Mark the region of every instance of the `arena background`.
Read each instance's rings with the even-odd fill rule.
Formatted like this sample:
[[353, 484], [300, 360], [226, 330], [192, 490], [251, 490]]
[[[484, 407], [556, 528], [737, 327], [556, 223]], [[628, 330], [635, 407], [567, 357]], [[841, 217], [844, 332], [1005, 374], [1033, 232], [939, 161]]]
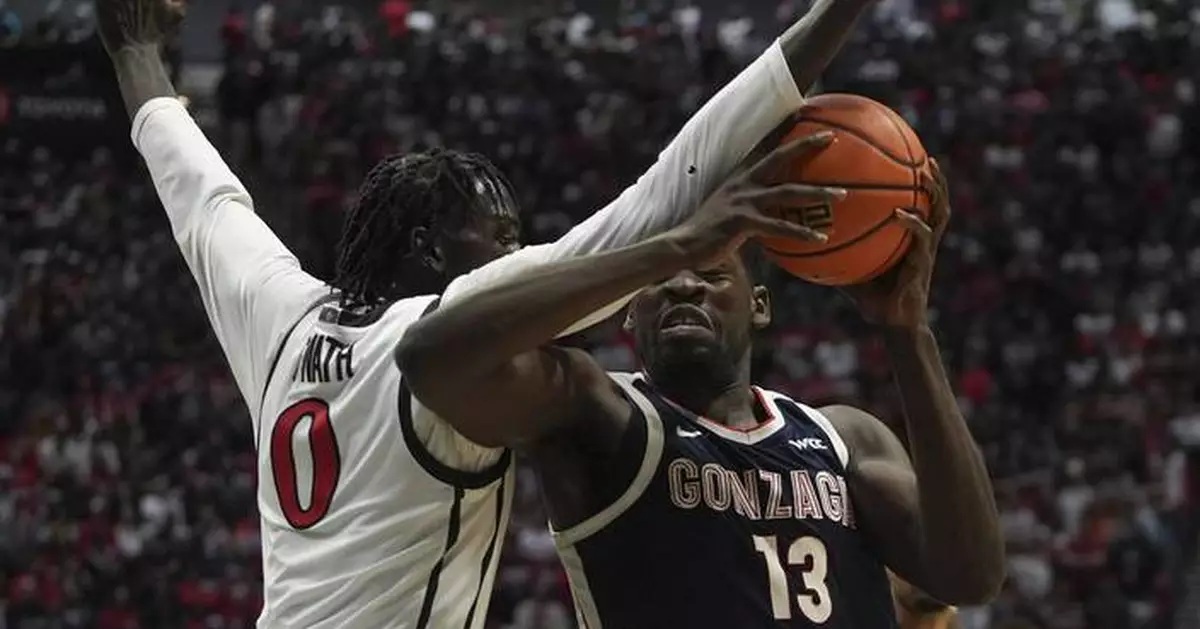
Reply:
[[[949, 171], [956, 215], [939, 262], [935, 299], [938, 333], [964, 407], [995, 477], [1010, 553], [1008, 585], [993, 606], [962, 611], [967, 629], [1200, 628], [1200, 571], [1196, 562], [1200, 369], [1200, 235], [1197, 11], [1187, 2], [883, 0], [821, 85], [878, 97], [908, 118]], [[83, 3], [0, 0], [0, 628], [251, 627], [260, 604], [257, 524], [249, 423], [146, 177], [128, 146], [127, 125]], [[270, 11], [251, 1], [232, 14], [222, 2], [194, 2], [184, 37], [170, 56], [197, 118], [255, 193], [260, 211], [317, 275], [326, 276], [342, 209], [364, 169], [383, 153], [436, 143], [479, 150], [496, 159], [524, 196], [526, 237], [534, 242], [552, 239], [631, 182], [690, 113], [803, 7], [789, 3], [704, 1], [683, 12], [595, 0], [559, 10], [541, 2], [346, 2], [340, 6], [279, 0]], [[894, 421], [897, 409], [883, 356], [838, 295], [773, 277], [779, 323], [763, 338], [755, 369], [763, 383], [813, 401], [850, 400]], [[572, 626], [565, 590], [530, 480], [525, 477], [492, 612], [492, 627], [553, 629]], [[632, 363], [627, 341], [610, 325], [581, 339], [614, 369]]]

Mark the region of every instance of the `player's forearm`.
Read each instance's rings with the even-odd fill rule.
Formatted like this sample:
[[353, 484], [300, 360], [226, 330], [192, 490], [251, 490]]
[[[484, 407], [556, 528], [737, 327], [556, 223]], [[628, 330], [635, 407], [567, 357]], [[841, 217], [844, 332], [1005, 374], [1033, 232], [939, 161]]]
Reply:
[[[644, 175], [609, 205], [543, 250], [542, 261], [547, 262], [608, 251], [631, 245], [664, 232], [680, 224], [693, 214], [703, 201], [784, 121], [804, 103], [803, 95], [796, 86], [780, 44], [774, 44], [708, 101], [685, 125]], [[572, 332], [584, 329], [614, 313], [622, 304], [610, 304], [565, 331]]]
[[874, 2], [874, 0], [816, 0], [808, 12], [779, 38], [795, 83], [801, 92], [806, 92], [818, 79], [848, 39], [859, 19]]
[[906, 611], [900, 616], [900, 629], [961, 629], [961, 624], [957, 615], [950, 607], [940, 612], [921, 613]]
[[699, 109], [661, 153], [653, 165], [615, 200], [555, 243], [555, 253], [559, 260], [578, 255], [588, 255], [631, 245], [675, 227], [692, 215], [697, 208], [781, 122], [803, 104], [804, 98], [793, 82], [788, 64], [779, 44], [774, 44]]
[[146, 102], [155, 98], [166, 97], [176, 98], [176, 92], [162, 59], [160, 46], [151, 44], [129, 44], [112, 53], [111, 57], [127, 112], [132, 119]]
[[907, 441], [918, 483], [920, 499], [920, 518], [925, 562], [931, 580], [939, 585], [938, 591], [953, 593], [955, 602], [980, 602], [996, 595], [1004, 576], [1004, 550], [992, 485], [981, 453], [968, 429], [944, 370], [933, 332], [926, 325], [915, 329], [887, 329], [883, 335], [902, 400], [906, 419]]
[[898, 587], [894, 581], [893, 594], [897, 605], [897, 616], [901, 629], [954, 629], [959, 626], [956, 609], [934, 598], [914, 587], [905, 583]]
[[[614, 202], [545, 250], [552, 259], [562, 259], [624, 247], [661, 233], [683, 222], [739, 165], [761, 145], [804, 101], [803, 94], [829, 65], [872, 0], [818, 0], [812, 9], [738, 76], [715, 95], [689, 121], [646, 174]], [[571, 326], [566, 332], [574, 332], [611, 315], [621, 304], [608, 304], [599, 313]]]
[[437, 310], [410, 328], [397, 348], [397, 362], [413, 381], [466, 383], [490, 376], [518, 356], [547, 345], [566, 327], [609, 303], [625, 298], [642, 287], [684, 268], [693, 261], [669, 235], [613, 252], [543, 266]]
[[181, 239], [220, 202], [230, 198], [247, 208], [252, 207], [249, 194], [181, 104], [176, 99], [156, 97], [140, 106], [133, 123], [133, 142], [143, 156], [177, 239]]

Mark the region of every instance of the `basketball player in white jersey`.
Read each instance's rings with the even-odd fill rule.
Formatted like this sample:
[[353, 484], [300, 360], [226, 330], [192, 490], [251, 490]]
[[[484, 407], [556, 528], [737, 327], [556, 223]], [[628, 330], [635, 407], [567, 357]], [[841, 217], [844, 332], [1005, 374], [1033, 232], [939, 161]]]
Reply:
[[[257, 439], [265, 604], [257, 626], [315, 629], [482, 627], [514, 489], [507, 451], [479, 446], [411, 399], [391, 355], [406, 328], [442, 300], [451, 301], [532, 265], [626, 246], [678, 224], [727, 178], [758, 142], [803, 103], [802, 95], [839, 48], [870, 0], [823, 0], [695, 115], [647, 172], [612, 203], [554, 243], [517, 250], [518, 221], [512, 189], [495, 168], [483, 158], [448, 150], [388, 158], [369, 173], [346, 220], [335, 279], [330, 287], [304, 272], [293, 255], [255, 213], [248, 193], [179, 103], [158, 55], [165, 34], [182, 15], [183, 0], [97, 0], [99, 28], [133, 121], [132, 138], [147, 164], [179, 247], [199, 287], [202, 301], [250, 412]], [[792, 150], [820, 150], [831, 138], [814, 136]], [[601, 319], [620, 304], [574, 327]], [[828, 199], [831, 191], [811, 190], [807, 193]]]

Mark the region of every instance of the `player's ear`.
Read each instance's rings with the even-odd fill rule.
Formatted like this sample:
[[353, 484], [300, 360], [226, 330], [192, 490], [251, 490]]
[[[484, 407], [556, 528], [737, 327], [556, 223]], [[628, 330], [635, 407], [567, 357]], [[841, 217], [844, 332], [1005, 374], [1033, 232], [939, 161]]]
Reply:
[[771, 300], [769, 290], [764, 286], [759, 285], [752, 288], [751, 318], [751, 322], [754, 329], [759, 330], [768, 326], [772, 320], [771, 309]]
[[420, 258], [423, 265], [438, 273], [444, 272], [445, 267], [445, 260], [441, 248], [433, 240], [427, 227], [416, 227], [411, 231], [410, 242], [411, 250]]
[[626, 309], [624, 320], [623, 318], [622, 329], [627, 333], [632, 334], [636, 326], [636, 317], [634, 304], [636, 303], [636, 298]]

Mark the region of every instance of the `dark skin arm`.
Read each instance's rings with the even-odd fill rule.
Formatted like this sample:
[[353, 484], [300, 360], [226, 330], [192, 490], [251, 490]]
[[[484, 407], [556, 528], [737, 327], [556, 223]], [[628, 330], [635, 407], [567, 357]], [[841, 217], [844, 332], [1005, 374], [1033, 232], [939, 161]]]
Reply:
[[523, 446], [564, 424], [567, 418], [581, 416], [594, 401], [589, 397], [598, 379], [587, 355], [549, 347], [560, 330], [598, 309], [664, 277], [735, 251], [746, 238], [757, 234], [782, 233], [791, 238], [824, 239], [822, 235], [801, 226], [765, 216], [757, 208], [792, 202], [834, 201], [836, 191], [796, 184], [769, 185], [761, 184], [781, 164], [828, 145], [829, 137], [812, 136], [781, 147], [726, 183], [683, 225], [661, 236], [626, 249], [549, 265], [462, 301], [441, 308], [412, 326], [397, 346], [396, 360], [415, 396], [473, 442], [488, 446]]
[[824, 71], [851, 34], [858, 20], [874, 0], [816, 0], [807, 13], [781, 36], [779, 40], [795, 82], [802, 93], [808, 91]]
[[870, 284], [854, 287], [848, 291], [865, 317], [880, 328], [903, 403], [907, 451], [895, 434], [876, 418], [860, 410], [842, 406], [823, 409], [846, 440], [851, 453], [849, 479], [861, 525], [887, 562], [906, 580], [943, 601], [956, 604], [978, 604], [994, 599], [1004, 579], [1004, 547], [992, 487], [982, 455], [964, 420], [943, 367], [935, 336], [927, 320], [928, 295], [936, 250], [950, 214], [945, 181], [935, 164], [926, 184], [934, 199], [929, 226], [909, 212], [897, 211], [897, 220], [904, 222], [914, 237], [914, 247], [895, 271]]
[[98, 29], [102, 40], [115, 68], [121, 92], [128, 114], [132, 118], [146, 102], [159, 97], [177, 97], [161, 56], [162, 48], [167, 39], [177, 28], [185, 12], [183, 0], [98, 0], [96, 5]]
[[[530, 335], [516, 335], [515, 330], [526, 328], [494, 323], [483, 324], [493, 327], [488, 334], [480, 334], [481, 326], [467, 331], [464, 326], [443, 324], [457, 330], [456, 335], [431, 336], [440, 329], [423, 331], [429, 338], [414, 339], [397, 348], [397, 357], [408, 380], [424, 404], [430, 405], [444, 399], [441, 416], [468, 438], [485, 445], [507, 445], [523, 442], [554, 424], [558, 414], [550, 408], [555, 403], [547, 402], [537, 413], [507, 412], [503, 406], [484, 401], [486, 396], [473, 396], [475, 402], [454, 399], [465, 384], [474, 388], [484, 375], [508, 378], [508, 386], [501, 389], [521, 391], [520, 400], [536, 400], [539, 391], [562, 385], [556, 364], [544, 357], [532, 363], [532, 376], [524, 373], [532, 357], [512, 362], [512, 357], [548, 341], [539, 325], [530, 328]], [[798, 88], [803, 91], [809, 88], [844, 43], [858, 19], [872, 0], [818, 0], [812, 9], [780, 38], [781, 47]], [[559, 322], [555, 319], [555, 335], [580, 319]], [[436, 347], [441, 351], [423, 351], [425, 346]], [[507, 365], [503, 373], [494, 371], [502, 364]], [[585, 310], [579, 314], [590, 315], [594, 310]], [[614, 300], [626, 297], [626, 293], [617, 295]], [[530, 386], [513, 384], [528, 381]], [[537, 312], [533, 317], [542, 317], [545, 313]], [[629, 292], [641, 287], [635, 284]]]
[[889, 573], [898, 621], [901, 629], [959, 629], [961, 625], [955, 608], [937, 600], [891, 573]]

